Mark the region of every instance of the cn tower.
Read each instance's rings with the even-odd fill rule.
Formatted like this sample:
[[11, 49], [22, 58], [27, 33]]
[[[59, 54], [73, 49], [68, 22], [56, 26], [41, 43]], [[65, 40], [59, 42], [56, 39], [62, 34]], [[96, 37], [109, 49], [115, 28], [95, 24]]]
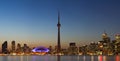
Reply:
[[57, 45], [58, 49], [57, 47], [57, 53], [60, 53], [61, 52], [61, 48], [60, 37], [60, 26], [61, 28], [60, 19], [60, 14], [58, 10], [58, 25], [57, 23], [58, 31], [58, 38]]

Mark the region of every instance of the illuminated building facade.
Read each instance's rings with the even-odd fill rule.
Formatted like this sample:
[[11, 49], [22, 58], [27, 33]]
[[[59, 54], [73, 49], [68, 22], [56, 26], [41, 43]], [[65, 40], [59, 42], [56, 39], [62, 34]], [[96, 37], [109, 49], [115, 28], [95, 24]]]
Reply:
[[97, 47], [95, 42], [91, 42], [89, 46], [88, 47], [88, 53], [91, 55], [95, 55], [96, 53]]
[[105, 31], [102, 35], [102, 38], [105, 43], [110, 43], [110, 39]]
[[72, 42], [74, 43], [70, 43], [69, 46], [68, 51], [68, 55], [77, 55], [78, 53], [78, 49], [76, 45], [76, 43]]
[[120, 34], [116, 34], [115, 37], [115, 52], [116, 54], [120, 54]]
[[120, 43], [120, 34], [116, 34], [115, 37], [117, 43]]
[[107, 55], [110, 51], [111, 46], [110, 43], [111, 43], [110, 40], [110, 36], [109, 38], [106, 32], [105, 31], [102, 35], [103, 43], [103, 55]]
[[44, 47], [40, 47], [42, 46], [38, 47], [37, 47], [32, 50], [33, 54], [42, 55], [44, 55], [49, 52], [49, 49]]

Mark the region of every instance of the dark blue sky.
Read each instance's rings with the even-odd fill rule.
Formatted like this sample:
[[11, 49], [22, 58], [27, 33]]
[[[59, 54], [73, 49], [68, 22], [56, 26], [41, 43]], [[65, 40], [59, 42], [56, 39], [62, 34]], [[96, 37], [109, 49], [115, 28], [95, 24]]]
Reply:
[[16, 40], [16, 42], [20, 42], [21, 44], [26, 43], [30, 44], [28, 45], [33, 45], [37, 46], [41, 45], [46, 46], [51, 45], [55, 46], [57, 41], [57, 18], [58, 16], [57, 11], [59, 8], [60, 13], [61, 29], [61, 42], [63, 46], [68, 46], [68, 43], [71, 42], [76, 42], [78, 46], [81, 45], [89, 43], [92, 41], [96, 42], [102, 40], [101, 35], [104, 31], [105, 30], [112, 39], [114, 39], [114, 35], [118, 33], [120, 33], [120, 1], [116, 0], [117, 1], [113, 0], [5, 0], [3, 1], [4, 0], [0, 1], [0, 41], [3, 42], [6, 40], [10, 43], [12, 40]]

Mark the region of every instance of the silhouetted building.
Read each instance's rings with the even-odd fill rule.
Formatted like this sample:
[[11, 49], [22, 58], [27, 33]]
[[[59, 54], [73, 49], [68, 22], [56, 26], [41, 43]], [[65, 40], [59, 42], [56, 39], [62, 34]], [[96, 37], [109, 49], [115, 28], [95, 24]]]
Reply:
[[88, 45], [88, 50], [89, 54], [95, 55], [97, 48], [96, 43], [95, 42], [91, 42], [89, 46]]
[[76, 47], [76, 43], [70, 43], [69, 46], [68, 51], [68, 55], [77, 55], [79, 51], [78, 50], [77, 45]]
[[6, 40], [2, 45], [2, 52], [3, 54], [7, 54], [8, 52], [7, 47], [8, 45]]
[[82, 53], [82, 47], [79, 47], [79, 53]]
[[11, 44], [12, 49], [12, 53], [15, 53], [15, 41], [13, 41], [11, 42], [12, 46]]
[[28, 48], [27, 44], [24, 44], [23, 48], [23, 52], [26, 52], [27, 50], [27, 46]]
[[48, 50], [49, 48], [49, 53], [48, 51], [49, 54], [53, 54], [52, 51], [53, 53], [53, 49], [52, 46], [49, 46]]
[[70, 47], [75, 46], [76, 46], [76, 43], [70, 43], [69, 45]]
[[30, 53], [31, 51], [31, 50], [27, 44], [24, 44], [23, 48], [22, 46], [22, 51], [26, 54]]
[[23, 52], [21, 50], [21, 46], [18, 42], [16, 52], [19, 53]]
[[58, 31], [58, 38], [57, 45], [58, 49], [57, 47], [57, 53], [60, 53], [61, 52], [61, 48], [60, 37], [60, 26], [61, 28], [60, 19], [60, 15], [58, 11], [58, 25], [57, 23]]
[[82, 54], [85, 55], [87, 54], [87, 49], [88, 45], [83, 45], [81, 48]]

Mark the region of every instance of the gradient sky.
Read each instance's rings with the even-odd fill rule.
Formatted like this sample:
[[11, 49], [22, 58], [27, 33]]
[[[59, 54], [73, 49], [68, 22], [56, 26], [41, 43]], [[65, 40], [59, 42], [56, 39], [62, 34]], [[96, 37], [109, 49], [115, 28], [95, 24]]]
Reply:
[[111, 39], [114, 39], [114, 35], [118, 33], [120, 33], [120, 1], [110, 0], [3, 0], [1, 1], [0, 2], [0, 43], [1, 41], [0, 46], [4, 41], [8, 41], [9, 45], [10, 45], [11, 41], [15, 39], [16, 43], [21, 43], [22, 45], [25, 43], [26, 43], [30, 46], [44, 46], [48, 47], [50, 45], [55, 46], [57, 43], [57, 21], [58, 15], [57, 11], [59, 8], [60, 13], [61, 31], [61, 41], [62, 47], [68, 46], [70, 42], [76, 42], [77, 46], [81, 46], [81, 45], [90, 43], [92, 41], [96, 42], [102, 40], [101, 35], [104, 31], [105, 29]]

